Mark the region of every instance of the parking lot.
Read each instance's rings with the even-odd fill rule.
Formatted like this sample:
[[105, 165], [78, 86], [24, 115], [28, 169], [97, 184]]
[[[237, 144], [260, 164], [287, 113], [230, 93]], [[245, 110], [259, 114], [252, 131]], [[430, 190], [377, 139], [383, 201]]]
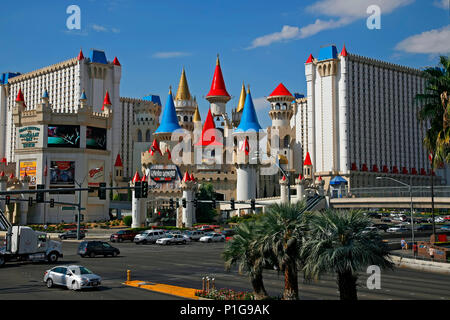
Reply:
[[[225, 272], [222, 257], [224, 243], [202, 243], [194, 242], [184, 245], [161, 246], [152, 244], [139, 245], [129, 242], [111, 244], [120, 249], [121, 254], [117, 257], [108, 257], [82, 258], [75, 254], [79, 243], [75, 240], [64, 240], [63, 245], [64, 257], [57, 264], [80, 264], [103, 277], [102, 287], [97, 290], [76, 292], [62, 288], [48, 289], [42, 282], [44, 271], [54, 266], [43, 263], [9, 263], [0, 270], [0, 300], [17, 299], [110, 299], [114, 300], [163, 299], [179, 299], [175, 297], [122, 285], [126, 278], [126, 271], [131, 270], [131, 279], [201, 289], [203, 276], [210, 275], [216, 277], [216, 287], [240, 290], [252, 290], [247, 275], [240, 275], [235, 269], [230, 272]], [[450, 276], [397, 268], [395, 271], [382, 271], [381, 290], [368, 290], [366, 286], [367, 274], [361, 273], [359, 280], [360, 287], [358, 295], [360, 299], [450, 299]], [[326, 275], [316, 282], [304, 283], [299, 274], [300, 298], [313, 300], [322, 299], [339, 299], [335, 277]], [[284, 288], [283, 274], [267, 269], [264, 273], [264, 283], [269, 294], [273, 296], [279, 296]]]

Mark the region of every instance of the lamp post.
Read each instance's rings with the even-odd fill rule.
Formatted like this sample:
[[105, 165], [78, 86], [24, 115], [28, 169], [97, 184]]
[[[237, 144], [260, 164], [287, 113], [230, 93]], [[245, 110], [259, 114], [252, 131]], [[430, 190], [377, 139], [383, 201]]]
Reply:
[[383, 177], [379, 176], [375, 178], [378, 180], [384, 179], [388, 179], [396, 182], [403, 185], [408, 186], [410, 195], [410, 206], [411, 224], [412, 242], [414, 245], [415, 240], [414, 235], [414, 227], [413, 212], [413, 208], [412, 189], [412, 178], [410, 175], [410, 183], [409, 185], [405, 183], [390, 177]]

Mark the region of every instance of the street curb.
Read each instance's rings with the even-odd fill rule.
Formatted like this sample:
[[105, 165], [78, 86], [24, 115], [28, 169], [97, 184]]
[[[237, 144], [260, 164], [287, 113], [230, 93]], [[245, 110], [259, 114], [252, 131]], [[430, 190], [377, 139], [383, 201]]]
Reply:
[[182, 287], [163, 284], [159, 284], [150, 282], [135, 280], [133, 281], [125, 281], [123, 284], [128, 286], [145, 289], [146, 290], [161, 293], [193, 300], [199, 300], [199, 296], [195, 296], [195, 292], [200, 291], [197, 289], [188, 288]]
[[444, 274], [450, 274], [450, 263], [444, 263], [431, 261], [427, 261], [396, 256], [391, 255], [390, 257], [395, 266], [399, 268], [408, 268], [423, 271]]

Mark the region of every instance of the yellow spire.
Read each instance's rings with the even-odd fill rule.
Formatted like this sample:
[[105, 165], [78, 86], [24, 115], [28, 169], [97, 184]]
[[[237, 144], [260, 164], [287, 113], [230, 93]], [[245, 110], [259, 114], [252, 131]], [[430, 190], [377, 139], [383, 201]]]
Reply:
[[193, 122], [201, 122], [201, 119], [200, 114], [198, 108], [198, 107], [197, 105], [193, 118]]
[[248, 87], [247, 94], [250, 94], [250, 84], [248, 84]]
[[191, 98], [187, 81], [184, 66], [182, 72], [182, 74], [179, 83], [177, 94], [175, 100], [179, 101], [184, 100], [190, 100]]
[[245, 104], [246, 96], [245, 85], [243, 82], [238, 106], [236, 112], [242, 112]]
[[169, 95], [172, 94], [172, 87], [170, 84], [169, 89]]
[[217, 56], [216, 65], [220, 65], [219, 54], [217, 54]]

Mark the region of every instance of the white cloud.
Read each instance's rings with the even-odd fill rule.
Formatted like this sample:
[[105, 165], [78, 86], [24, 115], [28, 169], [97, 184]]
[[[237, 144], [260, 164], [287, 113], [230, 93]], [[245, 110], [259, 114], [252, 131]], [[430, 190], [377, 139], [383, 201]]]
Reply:
[[433, 4], [437, 7], [444, 9], [450, 9], [450, 0], [435, 0]]
[[106, 27], [100, 25], [94, 24], [93, 26], [92, 24], [92, 29], [98, 32], [106, 32], [108, 31]]
[[257, 98], [253, 99], [254, 107], [255, 105], [255, 110], [259, 110], [268, 109], [270, 108], [270, 104], [267, 99], [266, 97], [260, 97], [262, 98]]
[[411, 36], [405, 39], [396, 45], [395, 49], [401, 51], [412, 53], [437, 54], [437, 53], [448, 54], [450, 51], [450, 25], [441, 28], [423, 32], [419, 34]]
[[164, 59], [176, 58], [180, 57], [187, 56], [191, 55], [191, 53], [185, 52], [173, 51], [175, 52], [158, 52], [154, 54], [153, 53], [153, 58]]
[[321, 0], [306, 8], [307, 11], [313, 14], [337, 18], [337, 19], [324, 20], [318, 19], [313, 23], [300, 28], [300, 27], [284, 25], [280, 32], [271, 33], [254, 39], [251, 44], [247, 49], [253, 49], [259, 47], [271, 45], [273, 43], [307, 38], [325, 30], [337, 28], [350, 24], [355, 21], [362, 18], [368, 17], [367, 8], [372, 5], [378, 5], [381, 10], [381, 14], [391, 13], [398, 8], [412, 3], [415, 0]]

